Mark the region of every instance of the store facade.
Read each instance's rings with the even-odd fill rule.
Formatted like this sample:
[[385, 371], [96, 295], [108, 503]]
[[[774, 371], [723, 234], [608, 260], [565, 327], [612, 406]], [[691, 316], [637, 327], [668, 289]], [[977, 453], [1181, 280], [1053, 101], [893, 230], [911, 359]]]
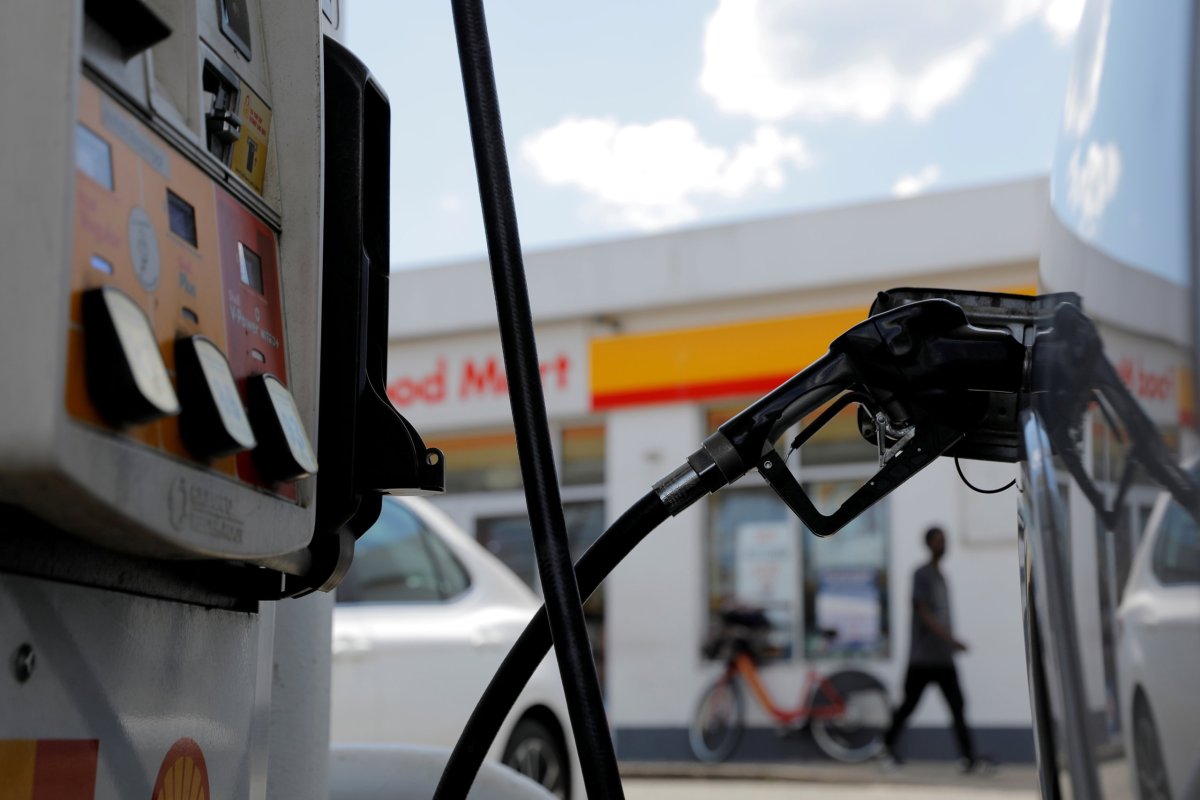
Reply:
[[[526, 257], [542, 371], [572, 547], [577, 555], [607, 524], [685, 458], [718, 424], [822, 354], [831, 339], [863, 317], [877, 290], [916, 285], [1034, 292], [1047, 183], [1035, 180], [539, 253]], [[1012, 494], [974, 494], [943, 458], [831, 539], [816, 540], [754, 474], [669, 521], [626, 560], [587, 606], [619, 754], [626, 759], [689, 759], [686, 730], [696, 699], [722, 666], [700, 652], [717, 609], [732, 602], [762, 606], [773, 625], [763, 679], [780, 703], [795, 699], [811, 664], [824, 671], [849, 662], [878, 676], [898, 700], [907, 656], [912, 572], [925, 558], [922, 533], [937, 524], [949, 533], [948, 576], [956, 629], [971, 648], [958, 662], [980, 751], [1009, 762], [1033, 760], [1017, 574], [1016, 501]], [[402, 273], [393, 282], [388, 395], [446, 457], [448, 492], [435, 502], [533, 585], [536, 580], [486, 263], [475, 262]], [[818, 505], [835, 506], [874, 472], [876, 455], [849, 417], [839, 417], [789, 461]], [[917, 711], [904, 747], [915, 758], [952, 755], [945, 704], [931, 693]], [[737, 757], [796, 759], [812, 752], [803, 739], [778, 738], [764, 714], [750, 703], [750, 729]], [[1003, 486], [1015, 473], [1009, 465], [963, 464], [972, 482], [982, 487]]]

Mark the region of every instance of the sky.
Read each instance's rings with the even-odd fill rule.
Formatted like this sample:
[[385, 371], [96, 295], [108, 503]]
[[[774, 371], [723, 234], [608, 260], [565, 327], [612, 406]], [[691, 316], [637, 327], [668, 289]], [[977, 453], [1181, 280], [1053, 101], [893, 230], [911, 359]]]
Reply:
[[[485, 4], [523, 248], [530, 251], [883, 199], [1047, 174], [1060, 122], [1074, 38], [1084, 0], [617, 0], [587, 4], [545, 0], [508, 0]], [[348, 45], [370, 68], [389, 96], [392, 110], [391, 257], [393, 270], [477, 258], [486, 251], [449, 0], [343, 0]]]

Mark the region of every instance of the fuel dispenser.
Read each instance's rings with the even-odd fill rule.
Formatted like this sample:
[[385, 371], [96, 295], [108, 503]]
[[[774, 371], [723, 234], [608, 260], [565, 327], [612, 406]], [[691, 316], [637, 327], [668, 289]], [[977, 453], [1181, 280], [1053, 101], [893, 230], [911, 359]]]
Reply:
[[[320, 689], [278, 685], [287, 659], [328, 659], [328, 647], [297, 651], [281, 600], [335, 587], [353, 555], [354, 540], [376, 519], [383, 493], [441, 491], [442, 459], [394, 409], [383, 392], [387, 323], [389, 102], [364, 67], [339, 42], [339, 0], [297, 3], [280, 0], [49, 0], [6, 7], [0, 33], [0, 239], [5, 245], [0, 321], [0, 527], [0, 709], [0, 775], [24, 798], [57, 775], [66, 797], [158, 796], [163, 781], [180, 780], [214, 797], [263, 797], [274, 773], [328, 758], [320, 711], [288, 732], [272, 722], [271, 703]], [[307, 600], [316, 637], [329, 605]]]

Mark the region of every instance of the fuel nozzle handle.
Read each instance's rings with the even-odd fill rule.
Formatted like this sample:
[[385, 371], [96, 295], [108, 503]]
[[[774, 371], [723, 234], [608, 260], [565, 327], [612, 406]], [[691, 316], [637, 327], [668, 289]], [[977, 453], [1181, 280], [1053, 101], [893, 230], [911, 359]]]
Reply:
[[[1006, 329], [974, 327], [961, 306], [945, 299], [929, 299], [905, 305], [871, 316], [832, 341], [828, 353], [719, 427], [687, 461], [704, 493], [714, 492], [755, 468], [813, 533], [824, 536], [835, 532], [963, 438], [987, 413], [990, 392], [1016, 393], [1021, 388], [1026, 347]], [[882, 414], [890, 430], [905, 430], [906, 442], [891, 452], [879, 471], [832, 514], [819, 513], [785, 464], [774, 443], [793, 425], [843, 392], [851, 392], [874, 415]], [[659, 491], [665, 502], [684, 499], [682, 494]]]

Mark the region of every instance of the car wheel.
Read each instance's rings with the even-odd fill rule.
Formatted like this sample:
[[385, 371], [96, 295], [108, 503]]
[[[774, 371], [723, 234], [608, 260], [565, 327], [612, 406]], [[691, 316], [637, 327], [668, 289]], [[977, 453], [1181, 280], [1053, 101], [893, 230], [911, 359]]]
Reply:
[[559, 737], [541, 720], [527, 717], [518, 722], [510, 738], [502, 759], [504, 764], [541, 785], [557, 797], [565, 800], [568, 796], [570, 773], [567, 755]]
[[1148, 704], [1140, 694], [1135, 700], [1133, 718], [1134, 757], [1138, 791], [1141, 800], [1170, 800], [1171, 796], [1157, 729]]

